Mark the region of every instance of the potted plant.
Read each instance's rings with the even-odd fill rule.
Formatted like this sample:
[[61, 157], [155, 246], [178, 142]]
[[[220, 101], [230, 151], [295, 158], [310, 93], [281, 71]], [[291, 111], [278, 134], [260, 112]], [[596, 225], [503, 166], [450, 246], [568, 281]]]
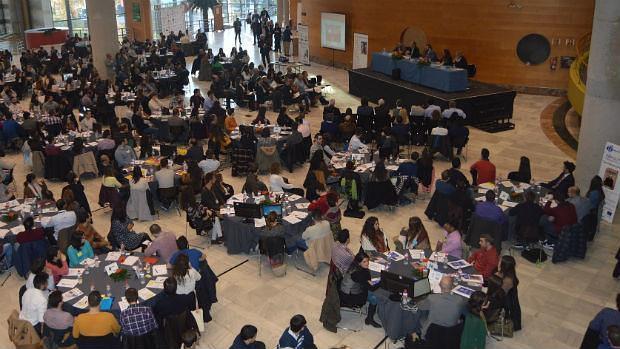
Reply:
[[188, 0], [188, 4], [190, 5], [191, 10], [195, 10], [199, 9], [202, 10], [203, 18], [203, 24], [205, 33], [208, 32], [208, 10], [219, 4], [218, 0]]

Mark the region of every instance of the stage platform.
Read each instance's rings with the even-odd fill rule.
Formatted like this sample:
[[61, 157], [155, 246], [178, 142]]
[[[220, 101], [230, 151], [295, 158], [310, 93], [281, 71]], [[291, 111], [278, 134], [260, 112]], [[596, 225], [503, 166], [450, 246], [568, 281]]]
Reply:
[[349, 70], [349, 93], [358, 97], [367, 97], [374, 102], [382, 98], [391, 106], [395, 106], [397, 99], [401, 99], [404, 104], [408, 106], [413, 104], [420, 105], [424, 103], [430, 98], [434, 99], [436, 104], [446, 109], [450, 100], [456, 101], [457, 107], [462, 109], [467, 115], [466, 123], [482, 130], [493, 133], [513, 129], [515, 124], [511, 122], [513, 111], [513, 103], [516, 95], [516, 91], [508, 89], [495, 85], [470, 80], [466, 91], [448, 93], [400, 80], [395, 80], [390, 76], [366, 68], [362, 69]]

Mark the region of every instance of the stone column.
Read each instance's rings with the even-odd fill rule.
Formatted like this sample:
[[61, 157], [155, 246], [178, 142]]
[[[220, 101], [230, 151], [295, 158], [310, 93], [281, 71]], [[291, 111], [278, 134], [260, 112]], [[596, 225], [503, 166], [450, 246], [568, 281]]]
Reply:
[[583, 192], [587, 191], [591, 178], [598, 173], [605, 143], [609, 141], [620, 145], [620, 4], [619, 0], [596, 0], [588, 67], [585, 101], [580, 130], [577, 157], [576, 182]]
[[278, 10], [277, 15], [277, 22], [281, 24], [283, 28], [287, 25], [290, 17], [289, 15], [290, 11], [290, 7], [289, 0], [277, 0], [277, 6]]
[[111, 0], [86, 0], [88, 23], [94, 65], [102, 78], [108, 79], [105, 63], [106, 54], [114, 55], [119, 51], [119, 43], [117, 35], [117, 28], [115, 2]]
[[49, 0], [29, 0], [28, 3], [29, 8], [30, 24], [30, 28], [37, 28], [52, 27], [53, 25], [51, 4]]

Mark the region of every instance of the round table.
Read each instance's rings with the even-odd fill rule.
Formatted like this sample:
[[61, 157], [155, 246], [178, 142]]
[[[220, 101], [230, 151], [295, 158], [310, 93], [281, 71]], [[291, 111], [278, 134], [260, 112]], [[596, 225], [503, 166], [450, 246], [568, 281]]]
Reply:
[[[407, 310], [402, 307], [400, 302], [393, 301], [389, 299], [390, 293], [386, 290], [379, 288], [373, 292], [377, 299], [377, 314], [380, 320], [385, 333], [390, 339], [395, 340], [403, 338], [407, 335], [420, 330], [422, 327], [422, 320], [425, 313], [422, 311], [415, 311]], [[412, 273], [413, 269], [410, 265], [411, 261], [416, 261], [411, 256], [410, 251], [404, 251], [410, 257], [402, 261], [391, 261], [383, 256], [382, 258], [390, 262], [386, 270], [407, 277], [412, 278]], [[446, 263], [438, 262], [436, 270], [444, 274], [457, 274], [457, 270], [453, 269]], [[457, 284], [476, 290], [482, 290], [481, 286], [471, 286], [459, 279]], [[471, 274], [478, 274], [472, 266], [461, 269], [464, 273]], [[447, 255], [448, 262], [459, 260], [458, 258]], [[427, 259], [431, 254], [431, 250], [425, 250], [425, 255]], [[380, 277], [379, 273], [371, 271], [372, 277]], [[377, 258], [376, 254], [373, 258]]]
[[[120, 259], [116, 260], [107, 261], [105, 255], [95, 256], [92, 266], [88, 268], [82, 266], [79, 268], [70, 268], [70, 272], [77, 271], [82, 268], [84, 273], [71, 274], [74, 276], [64, 276], [59, 283], [58, 288], [63, 294], [63, 298], [67, 297], [67, 291], [77, 289], [81, 294], [65, 301], [68, 309], [72, 314], [78, 314], [87, 311], [87, 308], [80, 308], [77, 304], [93, 290], [98, 290], [104, 296], [110, 295], [114, 298], [113, 303], [109, 311], [118, 316], [121, 310], [119, 304], [123, 297], [127, 288], [134, 288], [141, 292], [141, 289], [145, 289], [155, 294], [150, 298], [145, 300], [141, 294], [140, 299], [141, 304], [149, 306], [155, 304], [158, 295], [163, 288], [163, 280], [168, 277], [168, 274], [164, 275], [153, 276], [152, 266], [147, 273], [144, 269], [147, 264], [144, 255], [140, 253], [125, 253]], [[114, 264], [115, 262], [119, 268], [126, 269], [130, 277], [125, 281], [114, 282], [105, 271], [106, 266]], [[71, 280], [82, 280], [74, 287], [63, 287], [62, 283], [64, 279]], [[137, 257], [138, 259], [132, 266], [125, 265], [119, 261], [126, 260], [130, 257]], [[162, 278], [161, 287], [152, 287], [155, 283], [149, 285], [149, 281], [154, 281], [158, 278]], [[166, 264], [162, 262], [156, 257], [146, 257], [156, 261], [153, 265], [165, 266]], [[139, 278], [137, 273], [141, 273], [145, 277]], [[119, 254], [121, 252], [110, 252]]]
[[[220, 212], [224, 215], [221, 220], [221, 225], [226, 247], [229, 254], [249, 253], [257, 247], [260, 237], [267, 230], [263, 227], [258, 227], [254, 224], [244, 223], [243, 219], [234, 215], [233, 206], [234, 202], [262, 202], [261, 197], [255, 198], [244, 198], [244, 194], [240, 193], [235, 195], [228, 200], [225, 208]], [[289, 222], [287, 217], [283, 211], [282, 226], [278, 231], [285, 240], [286, 246], [293, 246], [301, 237], [306, 228], [310, 225], [311, 217], [308, 213], [307, 206], [310, 202], [303, 197], [286, 193], [274, 193], [278, 195], [284, 194], [290, 204], [292, 214], [289, 215], [294, 217], [296, 211], [306, 216], [293, 224]]]

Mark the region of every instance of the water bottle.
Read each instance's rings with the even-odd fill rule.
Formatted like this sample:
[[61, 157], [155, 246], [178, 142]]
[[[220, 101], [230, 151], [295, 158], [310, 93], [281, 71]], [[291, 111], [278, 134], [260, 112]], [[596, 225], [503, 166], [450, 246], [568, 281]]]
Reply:
[[402, 293], [402, 300], [401, 298], [402, 305], [407, 305], [409, 302], [408, 291], [405, 289]]
[[185, 161], [184, 160], [183, 167], [183, 171], [186, 172], [187, 172], [188, 168], [187, 162]]
[[124, 243], [121, 243], [120, 247], [120, 251], [121, 255], [124, 255], [125, 253], [125, 247]]

